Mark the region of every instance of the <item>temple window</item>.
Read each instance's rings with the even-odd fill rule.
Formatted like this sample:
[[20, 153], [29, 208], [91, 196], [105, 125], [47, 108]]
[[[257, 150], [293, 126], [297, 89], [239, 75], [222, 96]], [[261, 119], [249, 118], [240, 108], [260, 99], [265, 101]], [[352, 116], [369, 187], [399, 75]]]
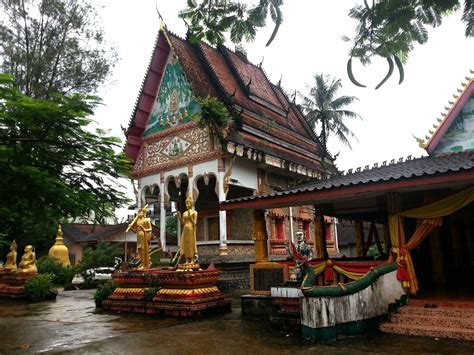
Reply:
[[304, 223], [303, 221], [303, 230], [305, 237], [306, 240], [311, 240], [310, 223], [309, 221], [305, 221]]
[[276, 239], [283, 240], [285, 239], [285, 230], [284, 219], [282, 218], [276, 218], [275, 220], [276, 238]]

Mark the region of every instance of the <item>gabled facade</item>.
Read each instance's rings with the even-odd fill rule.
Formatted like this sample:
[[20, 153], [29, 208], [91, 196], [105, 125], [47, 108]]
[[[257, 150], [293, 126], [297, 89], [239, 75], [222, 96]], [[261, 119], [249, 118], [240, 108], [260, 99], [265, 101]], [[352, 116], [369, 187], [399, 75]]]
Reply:
[[437, 125], [434, 125], [435, 131], [430, 131], [425, 140], [417, 139], [421, 147], [425, 149], [429, 155], [435, 155], [459, 152], [474, 149], [474, 77], [466, 77], [467, 81], [462, 88], [458, 89], [458, 93], [453, 95], [454, 101], [450, 101], [449, 106], [445, 107], [446, 112], [442, 113], [443, 117], [438, 119]]
[[[127, 130], [126, 155], [134, 161], [133, 176], [138, 180], [140, 204], [156, 204], [160, 209], [161, 243], [167, 251], [166, 241], [164, 237], [166, 220], [174, 211], [183, 210], [186, 194], [192, 194], [199, 214], [197, 237], [200, 257], [215, 254], [218, 245], [221, 255], [239, 253], [247, 249], [253, 256], [251, 214], [245, 210], [231, 213], [219, 210], [219, 203], [227, 199], [248, 196], [286, 189], [296, 183], [307, 179], [328, 177], [336, 172], [331, 158], [322, 146], [297, 107], [287, 96], [281, 87], [270, 82], [262, 68], [249, 62], [243, 53], [232, 51], [222, 46], [215, 48], [204, 43], [192, 44], [167, 31], [163, 26], [158, 35], [152, 57]], [[224, 146], [204, 128], [199, 127], [197, 122], [201, 109], [197, 99], [209, 96], [221, 100], [240, 124], [231, 124]], [[307, 218], [305, 212], [297, 209], [293, 215], [301, 217], [301, 225]], [[269, 213], [269, 227], [273, 214]]]

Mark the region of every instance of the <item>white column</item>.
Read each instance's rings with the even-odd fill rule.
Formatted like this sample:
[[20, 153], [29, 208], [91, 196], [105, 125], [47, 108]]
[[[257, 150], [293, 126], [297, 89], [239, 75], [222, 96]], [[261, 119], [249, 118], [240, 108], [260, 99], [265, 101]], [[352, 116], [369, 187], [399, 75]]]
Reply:
[[160, 186], [160, 239], [163, 251], [166, 251], [166, 219], [165, 198], [165, 186], [164, 179], [161, 179]]
[[[188, 176], [188, 187], [187, 194], [194, 198], [193, 193], [193, 188], [194, 180], [193, 176]], [[194, 203], [196, 202], [195, 200]]]
[[291, 241], [294, 245], [295, 242], [294, 237], [294, 233], [293, 216], [293, 210], [291, 206], [289, 208], [289, 213], [290, 231]]
[[335, 216], [334, 218], [334, 223], [335, 239], [335, 245], [336, 253], [339, 253], [338, 238], [338, 230], [337, 232], [338, 224], [338, 220]]
[[[219, 211], [219, 232], [220, 242], [219, 251], [220, 255], [227, 255], [227, 235], [226, 230], [227, 232], [226, 221], [226, 211]], [[219, 164], [218, 173], [218, 194], [219, 202], [225, 201], [224, 184], [225, 166], [225, 162], [223, 158]]]

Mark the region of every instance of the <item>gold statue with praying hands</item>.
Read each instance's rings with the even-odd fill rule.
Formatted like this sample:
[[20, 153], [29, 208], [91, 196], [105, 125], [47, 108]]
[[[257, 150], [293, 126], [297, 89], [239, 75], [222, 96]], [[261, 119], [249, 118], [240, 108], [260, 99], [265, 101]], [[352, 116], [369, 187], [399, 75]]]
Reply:
[[139, 269], [147, 268], [151, 266], [149, 251], [149, 244], [152, 238], [152, 226], [149, 218], [146, 217], [147, 213], [147, 205], [139, 210], [137, 215], [127, 228], [126, 233], [131, 230], [137, 234], [137, 247], [139, 256], [141, 261], [140, 264]]
[[196, 239], [196, 229], [198, 217], [198, 213], [194, 209], [194, 201], [191, 195], [188, 195], [185, 202], [186, 204], [186, 211], [181, 215], [180, 211], [177, 214], [178, 221], [183, 225], [180, 241], [180, 247], [179, 251], [180, 257], [184, 255], [186, 260], [185, 264], [178, 264], [178, 270], [194, 270], [199, 269], [199, 265], [196, 261], [197, 250]]
[[22, 257], [20, 262], [18, 271], [24, 273], [37, 273], [36, 260], [35, 253], [32, 246], [31, 245], [27, 245], [24, 250], [24, 253]]
[[10, 251], [7, 255], [5, 264], [0, 269], [1, 270], [7, 270], [16, 271], [17, 269], [17, 245], [15, 241], [15, 240], [11, 243], [10, 247]]

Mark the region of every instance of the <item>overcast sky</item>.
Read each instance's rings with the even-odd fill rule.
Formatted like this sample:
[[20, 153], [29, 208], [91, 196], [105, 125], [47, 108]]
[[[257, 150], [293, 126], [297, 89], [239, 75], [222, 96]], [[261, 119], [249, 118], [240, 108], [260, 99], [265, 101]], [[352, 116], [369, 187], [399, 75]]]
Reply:
[[[350, 95], [358, 97], [360, 101], [348, 107], [363, 117], [361, 121], [346, 122], [359, 139], [353, 142], [353, 151], [338, 144], [334, 137], [330, 137], [329, 148], [333, 154], [340, 152], [336, 162], [340, 169], [345, 170], [409, 155], [417, 157], [427, 153], [418, 146], [412, 135], [425, 136], [456, 91], [474, 66], [474, 39], [465, 39], [460, 10], [444, 20], [441, 27], [430, 30], [428, 43], [414, 48], [405, 69], [405, 82], [398, 86], [398, 74], [396, 70], [387, 83], [378, 90], [373, 89], [386, 74], [388, 66], [384, 59], [374, 59], [372, 65], [364, 67], [355, 62], [354, 72], [358, 80], [367, 85], [366, 89], [356, 87], [347, 78], [346, 65], [351, 44], [341, 41], [341, 35], [352, 36], [356, 23], [348, 17], [348, 10], [357, 2], [349, 0], [286, 0], [283, 8], [284, 22], [270, 47], [264, 47], [273, 27], [258, 32], [256, 42], [247, 45], [248, 57], [256, 65], [263, 60], [263, 66], [271, 81], [276, 83], [282, 75], [282, 85], [289, 94], [296, 90], [305, 92], [313, 82], [313, 74], [325, 73], [342, 79], [343, 88], [340, 95]], [[155, 6], [159, 9], [169, 30], [181, 36], [185, 35], [185, 25], [177, 16], [178, 12], [186, 6], [186, 0], [147, 0], [127, 1], [103, 0], [104, 7], [100, 12], [107, 39], [116, 46], [120, 58], [110, 82], [100, 93], [105, 105], [96, 111], [96, 118], [104, 128], [111, 128], [116, 135], [121, 135], [120, 125], [127, 127], [148, 64], [159, 27], [159, 21]]]

